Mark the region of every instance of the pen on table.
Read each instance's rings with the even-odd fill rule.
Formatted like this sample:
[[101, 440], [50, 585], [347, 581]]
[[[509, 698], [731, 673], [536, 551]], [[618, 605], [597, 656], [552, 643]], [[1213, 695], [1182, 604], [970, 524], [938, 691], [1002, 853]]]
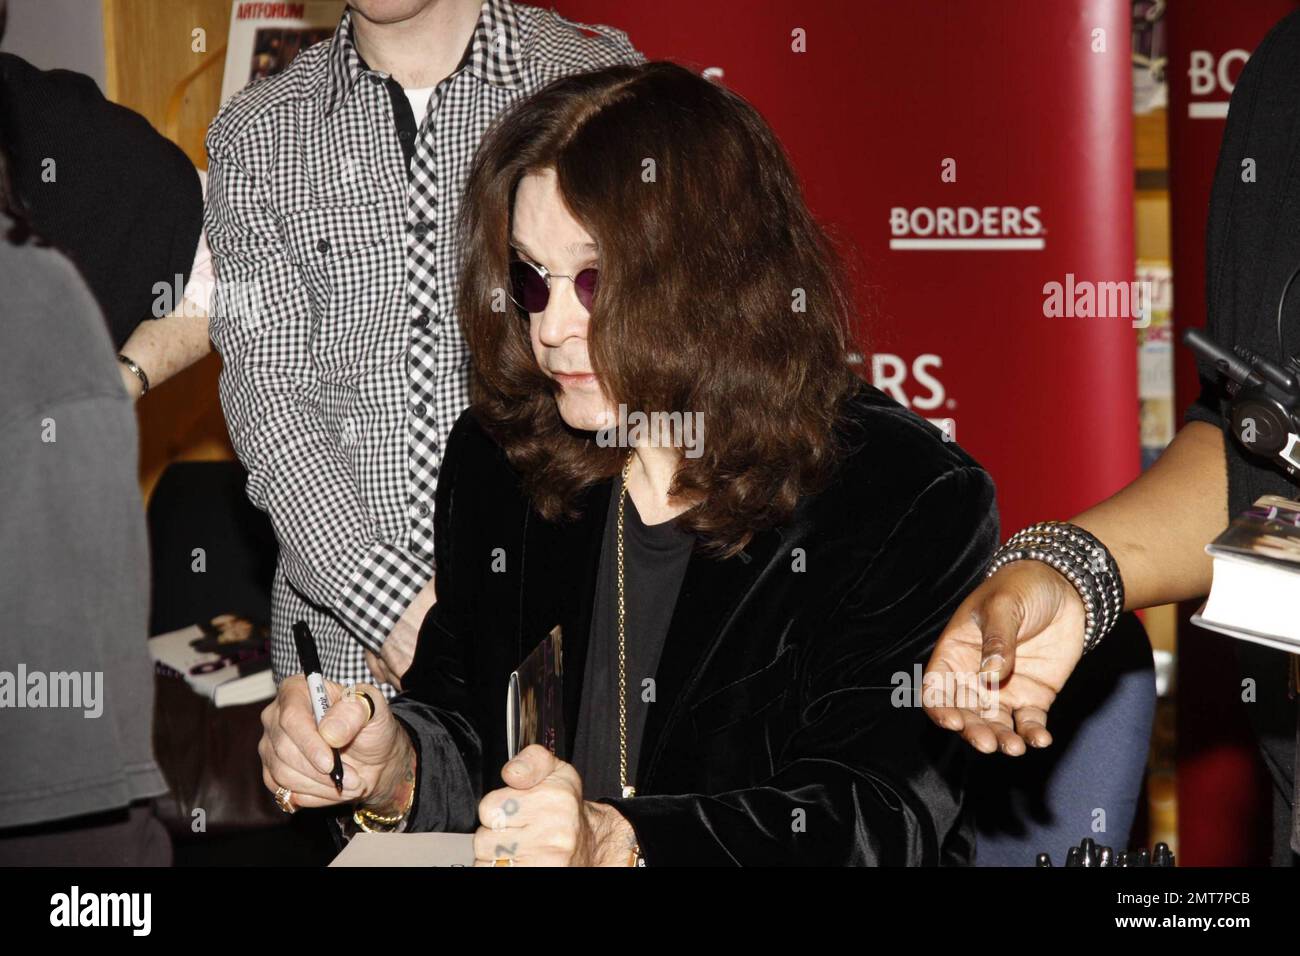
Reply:
[[[330, 706], [329, 698], [321, 671], [321, 667], [315, 642], [308, 625], [303, 621], [299, 621], [293, 625], [293, 633], [300, 661], [304, 669], [317, 726], [319, 726]], [[343, 788], [343, 771], [339, 749], [332, 747], [334, 762], [330, 776], [337, 790], [341, 795]]]

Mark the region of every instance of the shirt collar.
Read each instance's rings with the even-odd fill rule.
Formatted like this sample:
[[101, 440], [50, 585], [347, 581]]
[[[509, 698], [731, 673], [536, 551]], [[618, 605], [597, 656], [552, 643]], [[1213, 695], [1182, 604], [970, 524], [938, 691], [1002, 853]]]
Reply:
[[520, 30], [517, 13], [511, 0], [485, 0], [470, 43], [466, 69], [481, 80], [492, 85], [510, 88], [520, 86], [523, 80]]
[[[484, 0], [475, 28], [460, 67], [488, 84], [514, 89], [522, 84], [520, 28], [517, 14], [510, 0]], [[341, 105], [357, 79], [366, 68], [355, 45], [351, 19], [351, 8], [346, 8], [330, 42], [324, 98], [324, 108], [327, 115]]]
[[346, 8], [331, 39], [327, 59], [326, 82], [324, 88], [324, 110], [327, 115], [331, 113], [341, 104], [363, 70], [361, 59], [353, 43], [350, 8]]

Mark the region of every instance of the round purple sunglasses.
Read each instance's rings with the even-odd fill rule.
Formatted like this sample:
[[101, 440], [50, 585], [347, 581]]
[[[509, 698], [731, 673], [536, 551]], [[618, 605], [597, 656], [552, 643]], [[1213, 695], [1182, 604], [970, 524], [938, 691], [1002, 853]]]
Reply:
[[543, 266], [517, 258], [510, 261], [509, 270], [512, 301], [527, 313], [540, 313], [544, 311], [549, 300], [551, 278], [568, 278], [574, 283], [575, 293], [580, 303], [590, 312], [597, 287], [598, 270], [593, 267], [582, 270], [575, 277], [551, 273]]

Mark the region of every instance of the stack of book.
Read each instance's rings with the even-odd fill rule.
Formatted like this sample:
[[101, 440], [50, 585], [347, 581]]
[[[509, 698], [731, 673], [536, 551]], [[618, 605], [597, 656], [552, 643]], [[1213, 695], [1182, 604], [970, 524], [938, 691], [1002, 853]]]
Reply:
[[212, 699], [216, 707], [232, 706], [269, 699], [275, 695], [275, 686], [272, 674], [269, 635], [267, 627], [233, 615], [221, 615], [209, 621], [151, 638], [149, 644], [157, 671], [165, 676], [183, 678], [195, 692]]
[[1205, 606], [1191, 620], [1197, 626], [1300, 655], [1300, 502], [1269, 495], [1258, 499], [1252, 508], [1237, 517], [1206, 549], [1213, 558], [1213, 584]]

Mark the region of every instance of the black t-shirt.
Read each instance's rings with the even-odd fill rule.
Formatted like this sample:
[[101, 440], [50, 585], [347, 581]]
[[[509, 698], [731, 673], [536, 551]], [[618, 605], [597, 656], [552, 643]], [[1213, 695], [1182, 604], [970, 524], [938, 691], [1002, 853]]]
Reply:
[[[625, 668], [627, 697], [628, 783], [634, 783], [640, 744], [650, 706], [654, 706], [652, 685], [644, 682], [654, 677], [695, 538], [672, 521], [646, 526], [629, 495], [624, 506]], [[572, 762], [583, 779], [585, 800], [621, 796], [619, 749], [617, 570], [617, 525], [621, 481], [616, 477], [611, 495], [594, 597], [593, 615]]]
[[[1235, 86], [1215, 174], [1206, 234], [1207, 334], [1227, 349], [1241, 344], [1279, 364], [1285, 363], [1277, 342], [1276, 311], [1285, 280], [1300, 261], [1300, 70], [1300, 15], [1292, 14], [1275, 27], [1255, 51]], [[1237, 642], [1244, 673], [1258, 680], [1258, 702], [1245, 708], [1261, 740], [1264, 756], [1281, 794], [1296, 793], [1297, 706], [1286, 697], [1288, 655], [1270, 648]], [[1297, 498], [1297, 488], [1278, 465], [1246, 451], [1236, 436], [1225, 433], [1229, 515], [1239, 514], [1263, 494]], [[1187, 421], [1203, 421], [1225, 429], [1227, 408], [1220, 377], [1208, 362], [1200, 362], [1202, 394], [1187, 412]], [[1298, 280], [1288, 292], [1283, 315], [1284, 348], [1288, 353], [1300, 354], [1300, 284]], [[1298, 815], [1289, 828], [1292, 848], [1300, 853], [1300, 819]], [[1255, 177], [1243, 177], [1245, 160], [1252, 160]], [[1275, 844], [1275, 860], [1286, 841]]]

